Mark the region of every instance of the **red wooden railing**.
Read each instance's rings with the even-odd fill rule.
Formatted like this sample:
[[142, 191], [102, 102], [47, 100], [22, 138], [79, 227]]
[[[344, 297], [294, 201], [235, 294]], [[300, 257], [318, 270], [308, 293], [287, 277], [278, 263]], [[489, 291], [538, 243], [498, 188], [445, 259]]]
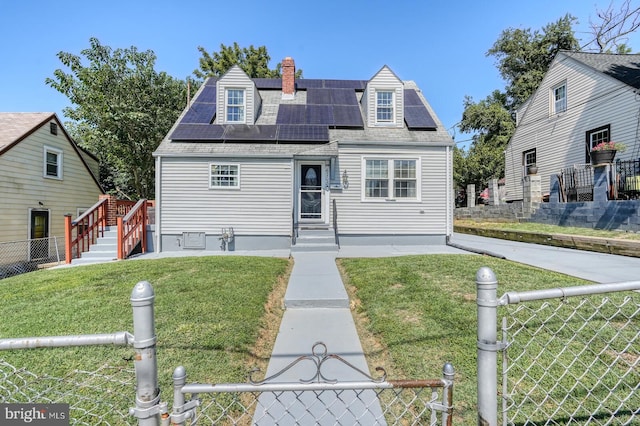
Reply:
[[117, 259], [124, 259], [128, 257], [138, 244], [140, 244], [142, 252], [146, 253], [147, 241], [146, 230], [148, 221], [147, 210], [147, 200], [143, 199], [134, 204], [124, 217], [120, 216], [117, 217], [118, 238], [117, 241]]
[[74, 258], [80, 257], [82, 252], [88, 251], [91, 244], [95, 244], [99, 236], [104, 236], [104, 231], [107, 225], [108, 217], [108, 199], [101, 199], [88, 210], [77, 218], [74, 222], [69, 215], [65, 215], [65, 263], [70, 264]]

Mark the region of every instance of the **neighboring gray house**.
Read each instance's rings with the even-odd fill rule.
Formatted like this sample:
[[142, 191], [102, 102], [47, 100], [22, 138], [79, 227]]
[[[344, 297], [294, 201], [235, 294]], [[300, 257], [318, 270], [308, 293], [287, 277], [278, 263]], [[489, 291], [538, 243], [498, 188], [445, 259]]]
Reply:
[[505, 151], [506, 200], [511, 201], [523, 199], [523, 184], [529, 164], [536, 163], [541, 180], [543, 194], [549, 194], [549, 177], [567, 167], [591, 163], [590, 149], [599, 143], [612, 141], [625, 143], [628, 149], [623, 153], [617, 153], [616, 159], [637, 159], [640, 155], [638, 115], [640, 110], [640, 55], [626, 55], [561, 51], [555, 57], [538, 89], [517, 111], [517, 127]]
[[452, 140], [414, 82], [400, 80], [386, 65], [369, 80], [295, 79], [295, 66], [291, 57], [283, 60], [282, 79], [250, 78], [236, 65], [218, 79], [207, 79], [156, 151], [156, 246], [158, 251], [180, 250], [184, 248], [219, 249], [222, 231], [233, 227], [235, 249], [287, 248], [296, 242], [293, 235], [311, 228], [332, 230], [335, 221], [341, 244], [443, 244], [452, 232]]

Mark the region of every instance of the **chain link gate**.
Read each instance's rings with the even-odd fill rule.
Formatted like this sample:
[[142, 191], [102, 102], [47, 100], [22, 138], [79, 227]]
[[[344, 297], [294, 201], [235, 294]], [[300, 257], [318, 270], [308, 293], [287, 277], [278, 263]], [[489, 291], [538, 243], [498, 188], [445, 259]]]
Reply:
[[[38, 376], [0, 361], [0, 402], [30, 403], [49, 402], [70, 403], [70, 424], [133, 424], [154, 426], [196, 424], [235, 425], [313, 424], [376, 425], [396, 424], [433, 425], [451, 425], [454, 370], [451, 364], [444, 365], [441, 379], [425, 380], [387, 380], [383, 368], [376, 369], [383, 375], [379, 378], [373, 378], [337, 355], [327, 353], [327, 347], [320, 341], [313, 346], [311, 355], [301, 356], [280, 372], [260, 381], [254, 380], [250, 372], [248, 383], [232, 384], [186, 384], [186, 370], [179, 366], [173, 373], [173, 407], [171, 412], [167, 402], [161, 401], [158, 380], [154, 307], [155, 294], [150, 284], [143, 280], [134, 287], [130, 300], [133, 310], [133, 334], [124, 331], [106, 334], [17, 338], [0, 339], [0, 350], [104, 345], [133, 346], [135, 353], [133, 357], [134, 368], [105, 366], [93, 372], [75, 370], [72, 375], [64, 378]], [[341, 382], [327, 377], [322, 367], [329, 363], [340, 363], [359, 372], [364, 380], [356, 382]], [[296, 364], [313, 362], [315, 375], [296, 383], [276, 382], [278, 376]], [[127, 399], [127, 395], [134, 395], [135, 401]]]
[[[491, 269], [483, 268], [477, 274], [479, 319], [478, 330], [478, 400], [479, 418], [487, 422], [481, 424], [498, 424], [498, 395], [501, 402], [503, 425], [547, 424], [554, 425], [630, 425], [640, 423], [640, 291], [640, 281], [507, 293], [498, 299], [496, 295], [497, 280]], [[497, 341], [497, 311], [503, 316], [501, 322], [502, 341]], [[490, 373], [480, 372], [480, 364], [487, 365], [493, 361], [493, 368]], [[498, 371], [497, 352], [502, 354], [502, 362]], [[489, 334], [491, 321], [494, 327], [493, 335]], [[501, 380], [501, 387], [499, 395], [496, 386]]]
[[[444, 364], [442, 379], [393, 381], [386, 379], [386, 374], [382, 368], [377, 369], [383, 376], [377, 379], [358, 369], [336, 354], [328, 354], [324, 343], [318, 342], [313, 346], [311, 355], [301, 356], [279, 372], [261, 381], [255, 381], [250, 373], [248, 383], [230, 384], [186, 384], [186, 371], [181, 366], [174, 371], [174, 407], [170, 416], [171, 424], [180, 425], [190, 424], [241, 425], [303, 425], [307, 424], [354, 425], [452, 425], [452, 402], [454, 371], [451, 364]], [[361, 374], [364, 381], [354, 382], [342, 382], [325, 377], [321, 367], [328, 362], [341, 363]], [[287, 370], [302, 362], [312, 362], [316, 373], [311, 379], [301, 379], [298, 383], [276, 382], [277, 377]], [[184, 396], [189, 394], [191, 398], [187, 401]]]

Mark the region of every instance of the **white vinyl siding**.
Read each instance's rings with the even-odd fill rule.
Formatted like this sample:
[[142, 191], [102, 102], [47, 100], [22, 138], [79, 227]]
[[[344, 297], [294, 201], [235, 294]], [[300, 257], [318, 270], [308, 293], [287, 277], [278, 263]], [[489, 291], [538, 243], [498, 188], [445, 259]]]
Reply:
[[[64, 215], [68, 213], [74, 215], [79, 207], [91, 206], [97, 202], [101, 193], [98, 186], [63, 132], [59, 131], [57, 136], [51, 134], [48, 121], [26, 138], [8, 150], [0, 156], [0, 197], [2, 197], [2, 221], [0, 221], [0, 241], [23, 241], [29, 238], [29, 209], [49, 210], [49, 235], [58, 237], [59, 245], [64, 243]], [[43, 158], [44, 146], [61, 154], [64, 159], [64, 180], [45, 178], [43, 171]]]
[[[506, 201], [522, 200], [522, 153], [537, 147], [536, 163], [541, 181], [543, 194], [549, 193], [550, 175], [559, 173], [562, 168], [584, 164], [587, 145], [585, 138], [586, 132], [610, 124], [610, 139], [625, 143], [629, 148], [623, 153], [618, 153], [616, 159], [630, 159], [637, 151], [633, 146], [636, 136], [637, 118], [633, 112], [637, 110], [637, 98], [631, 87], [563, 55], [559, 54], [539, 88], [530, 99], [525, 112], [505, 151]], [[571, 88], [571, 100], [565, 113], [549, 117], [549, 99], [548, 94], [558, 81], [566, 81]]]
[[[404, 86], [402, 82], [389, 68], [385, 66], [368, 82], [361, 101], [366, 111], [367, 123], [369, 127], [383, 126], [388, 127], [404, 127]], [[391, 105], [388, 104], [389, 97], [391, 97]], [[389, 111], [393, 115], [389, 118]], [[382, 93], [381, 98], [377, 95]], [[379, 104], [380, 100], [384, 104]], [[378, 109], [381, 105], [383, 109]], [[381, 113], [380, 117], [377, 113]]]
[[215, 159], [186, 159], [162, 158], [161, 169], [162, 188], [160, 216], [163, 235], [180, 235], [184, 232], [204, 232], [217, 235], [222, 228], [233, 227], [235, 235], [289, 235], [291, 230], [292, 202], [293, 187], [292, 182], [292, 167], [290, 159], [248, 159], [238, 163], [242, 174], [242, 184], [239, 190], [227, 191], [211, 190], [209, 182], [210, 174], [210, 164], [216, 164]]
[[[233, 123], [241, 123], [251, 125], [255, 124], [261, 104], [261, 99], [258, 90], [253, 82], [242, 69], [235, 64], [229, 71], [216, 82], [217, 103], [216, 112], [216, 124]], [[241, 101], [239, 92], [243, 94], [242, 104], [238, 103]], [[229, 103], [229, 95], [231, 95], [231, 103]]]
[[[447, 202], [451, 189], [450, 185], [451, 165], [451, 156], [446, 147], [414, 148], [407, 148], [385, 146], [378, 148], [369, 148], [344, 144], [340, 148], [339, 163], [342, 170], [347, 170], [350, 184], [348, 188], [338, 191], [332, 191], [331, 198], [335, 198], [338, 211], [338, 224], [341, 234], [352, 235], [447, 235], [452, 208]], [[419, 201], [406, 202], [398, 201], [383, 201], [373, 202], [362, 198], [365, 182], [364, 175], [365, 171], [363, 157], [371, 159], [397, 159], [404, 158], [417, 160], [418, 174]]]

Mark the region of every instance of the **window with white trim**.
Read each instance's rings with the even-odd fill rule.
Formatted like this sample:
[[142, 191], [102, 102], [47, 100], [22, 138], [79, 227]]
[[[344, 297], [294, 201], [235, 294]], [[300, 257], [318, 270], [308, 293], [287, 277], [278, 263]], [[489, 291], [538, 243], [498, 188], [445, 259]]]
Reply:
[[567, 107], [567, 96], [566, 83], [561, 83], [563, 84], [558, 85], [553, 88], [551, 93], [552, 99], [551, 106], [552, 108], [551, 113], [552, 115], [561, 113], [566, 111]]
[[597, 128], [586, 131], [586, 158], [585, 162], [590, 164], [591, 160], [591, 150], [596, 146], [601, 143], [611, 142], [610, 131], [610, 124]]
[[60, 150], [46, 146], [44, 148], [44, 154], [43, 175], [45, 178], [62, 179], [63, 152]]
[[419, 160], [415, 159], [363, 159], [364, 174], [363, 199], [368, 200], [408, 200], [419, 201]]
[[223, 189], [238, 189], [240, 186], [240, 168], [239, 164], [211, 163], [210, 166], [210, 188]]
[[226, 122], [231, 123], [245, 123], [245, 89], [226, 89]]
[[394, 91], [376, 91], [376, 123], [394, 123]]
[[529, 175], [528, 168], [531, 166], [536, 166], [536, 148], [523, 152], [523, 175], [525, 176]]

